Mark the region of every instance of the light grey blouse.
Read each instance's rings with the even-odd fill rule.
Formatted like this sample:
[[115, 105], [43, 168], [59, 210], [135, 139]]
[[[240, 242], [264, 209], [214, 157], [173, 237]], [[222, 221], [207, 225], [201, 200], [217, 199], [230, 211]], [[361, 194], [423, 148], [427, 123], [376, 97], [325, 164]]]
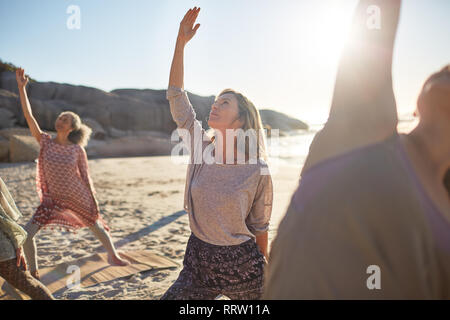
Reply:
[[216, 163], [208, 164], [201, 160], [204, 148], [209, 145], [212, 141], [203, 141], [204, 130], [198, 120], [186, 93], [183, 89], [170, 86], [167, 91], [167, 99], [169, 100], [171, 113], [179, 129], [183, 129], [189, 136], [180, 134], [190, 151], [191, 156], [187, 172], [184, 202], [184, 209], [189, 213], [190, 227], [195, 236], [204, 241], [216, 245], [226, 246], [240, 244], [268, 230], [272, 208], [273, 192], [272, 180], [265, 162], [261, 159], [255, 164], [224, 164]]

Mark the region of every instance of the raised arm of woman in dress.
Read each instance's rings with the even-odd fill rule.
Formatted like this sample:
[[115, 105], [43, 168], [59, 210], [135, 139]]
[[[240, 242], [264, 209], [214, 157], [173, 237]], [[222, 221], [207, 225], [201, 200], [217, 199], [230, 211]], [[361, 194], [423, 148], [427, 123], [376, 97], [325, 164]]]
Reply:
[[316, 136], [310, 149], [310, 153], [304, 167], [303, 171], [323, 160], [346, 152], [353, 149], [382, 141], [395, 133], [397, 125], [397, 114], [395, 98], [393, 93], [391, 69], [394, 43], [398, 23], [401, 0], [361, 0], [357, 6], [353, 19], [352, 29], [340, 59], [329, 118], [324, 128]]
[[26, 91], [26, 86], [29, 80], [29, 79], [24, 73], [24, 69], [20, 68], [16, 70], [16, 77], [20, 98], [22, 108], [24, 116], [30, 129], [31, 133], [36, 139], [39, 143], [40, 141], [42, 132], [37, 122], [32, 113], [31, 107]]

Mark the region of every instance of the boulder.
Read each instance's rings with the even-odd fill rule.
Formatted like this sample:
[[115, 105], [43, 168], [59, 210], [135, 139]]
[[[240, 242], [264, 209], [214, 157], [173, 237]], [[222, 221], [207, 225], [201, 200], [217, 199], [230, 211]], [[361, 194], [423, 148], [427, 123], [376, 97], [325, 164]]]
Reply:
[[91, 138], [99, 140], [104, 140], [106, 137], [106, 133], [102, 126], [96, 121], [90, 118], [84, 118], [86, 119], [82, 119], [82, 122], [90, 128], [92, 129], [92, 133]]
[[300, 120], [296, 119], [282, 113], [272, 110], [262, 109], [264, 110], [260, 110], [261, 119], [264, 125], [269, 125], [272, 131], [274, 129], [278, 129], [281, 131], [304, 130], [308, 130], [308, 125]]
[[129, 132], [129, 131], [120, 130], [113, 127], [109, 127], [111, 128], [108, 128], [108, 133], [110, 137], [115, 138], [120, 138], [125, 137], [130, 135]]
[[0, 88], [0, 108], [9, 110], [14, 116], [16, 118], [22, 113], [22, 109], [21, 111], [19, 96], [14, 93], [7, 90], [3, 89]]
[[9, 152], [9, 157], [11, 162], [22, 162], [33, 161], [38, 158], [40, 149], [39, 145], [35, 138], [31, 136], [12, 135], [9, 140], [10, 145]]
[[29, 129], [28, 128], [18, 127], [12, 127], [14, 128], [1, 129], [0, 132], [0, 137], [4, 138], [8, 140], [13, 136], [15, 135], [24, 136], [31, 136], [31, 133]]
[[[97, 123], [91, 122], [94, 132], [94, 138], [99, 139], [106, 136], [119, 137], [129, 136], [129, 132], [148, 131], [157, 131], [170, 135], [176, 128], [170, 112], [169, 104], [166, 98], [166, 90], [136, 89], [119, 89], [108, 92], [94, 88], [60, 83], [31, 81], [28, 85], [27, 89], [33, 113], [39, 124], [43, 130], [54, 130], [54, 123], [58, 115], [64, 111], [72, 111], [76, 113], [83, 119], [91, 119]], [[0, 108], [7, 109], [13, 113], [17, 123], [22, 126], [27, 125], [24, 119], [17, 94], [18, 92], [14, 73], [9, 71], [0, 72]], [[260, 110], [263, 123], [281, 131], [287, 131], [309, 128], [304, 122], [272, 110]], [[188, 96], [195, 110], [197, 118], [201, 122], [204, 129], [208, 129], [207, 120], [211, 106], [214, 100], [214, 96], [201, 96], [188, 92]]]
[[4, 108], [0, 108], [0, 129], [13, 127], [16, 123], [15, 115], [9, 110]]
[[157, 138], [168, 139], [170, 140], [171, 134], [163, 132], [157, 131], [136, 131], [126, 130], [128, 131], [121, 130], [114, 128], [110, 128], [109, 131], [109, 136], [113, 138], [120, 138], [132, 136], [148, 136]]
[[146, 136], [151, 137], [165, 139], [169, 139], [170, 141], [171, 134], [166, 133], [158, 131], [134, 131], [136, 132], [131, 132], [133, 136]]
[[120, 138], [101, 141], [91, 141], [86, 148], [86, 151], [89, 157], [119, 157], [142, 156], [169, 155], [171, 154], [172, 146], [170, 139], [165, 139], [149, 136], [128, 136]]
[[[65, 101], [59, 100], [52, 100], [42, 101], [31, 97], [30, 102], [32, 109], [33, 115], [38, 123], [42, 130], [55, 130], [55, 122], [60, 113], [67, 111], [74, 111], [73, 106], [69, 103]], [[23, 115], [21, 115], [20, 120], [20, 124], [24, 126], [28, 126]]]
[[10, 145], [9, 140], [4, 138], [0, 137], [0, 162], [7, 162], [9, 159], [9, 149]]

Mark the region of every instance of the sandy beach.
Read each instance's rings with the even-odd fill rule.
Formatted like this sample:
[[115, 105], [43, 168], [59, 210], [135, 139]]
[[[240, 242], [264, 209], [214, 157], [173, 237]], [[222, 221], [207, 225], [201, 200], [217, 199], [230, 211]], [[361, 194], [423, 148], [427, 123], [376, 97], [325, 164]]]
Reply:
[[[148, 250], [171, 259], [179, 264], [179, 268], [143, 272], [127, 278], [118, 279], [85, 288], [78, 289], [72, 288], [55, 296], [59, 299], [159, 299], [176, 279], [181, 269], [186, 244], [190, 233], [188, 217], [183, 208], [183, 200], [186, 171], [186, 165], [174, 163], [168, 155], [155, 157], [117, 158], [89, 160], [90, 170], [103, 216], [111, 228], [111, 234], [118, 249], [123, 251], [136, 250]], [[76, 234], [57, 230], [41, 230], [36, 237], [39, 268], [47, 267], [81, 258], [103, 250], [100, 243], [88, 229], [81, 229]], [[20, 222], [23, 226], [31, 217], [39, 203], [35, 185], [35, 163], [0, 163], [0, 175], [6, 183], [23, 215]], [[274, 192], [273, 210], [269, 234], [269, 243], [273, 240], [279, 223], [283, 217], [291, 196], [297, 185], [301, 167], [301, 163], [297, 167], [285, 165], [276, 167], [273, 174]]]

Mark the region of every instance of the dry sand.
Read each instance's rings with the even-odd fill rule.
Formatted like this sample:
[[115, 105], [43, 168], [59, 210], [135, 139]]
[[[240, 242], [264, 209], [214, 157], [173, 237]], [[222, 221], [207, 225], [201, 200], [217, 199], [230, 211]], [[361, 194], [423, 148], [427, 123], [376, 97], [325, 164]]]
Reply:
[[[111, 228], [111, 233], [118, 250], [150, 250], [173, 260], [181, 266], [171, 269], [143, 272], [124, 279], [117, 279], [86, 288], [66, 290], [55, 297], [61, 299], [159, 299], [176, 279], [181, 269], [186, 244], [190, 234], [188, 216], [183, 210], [183, 200], [186, 171], [186, 165], [173, 163], [169, 156], [153, 157], [98, 159], [89, 161], [90, 170], [103, 216]], [[57, 230], [41, 230], [36, 237], [38, 252], [38, 262], [40, 267], [52, 266], [62, 262], [68, 262], [103, 250], [99, 242], [87, 228], [80, 230], [75, 234]], [[24, 216], [19, 223], [23, 225], [30, 219], [39, 202], [35, 186], [35, 163], [4, 164], [0, 164], [0, 175], [6, 183]], [[273, 239], [293, 192], [297, 186], [301, 166], [300, 162], [297, 167], [287, 166], [277, 166], [273, 173], [274, 193], [273, 213], [269, 233], [269, 244]]]

